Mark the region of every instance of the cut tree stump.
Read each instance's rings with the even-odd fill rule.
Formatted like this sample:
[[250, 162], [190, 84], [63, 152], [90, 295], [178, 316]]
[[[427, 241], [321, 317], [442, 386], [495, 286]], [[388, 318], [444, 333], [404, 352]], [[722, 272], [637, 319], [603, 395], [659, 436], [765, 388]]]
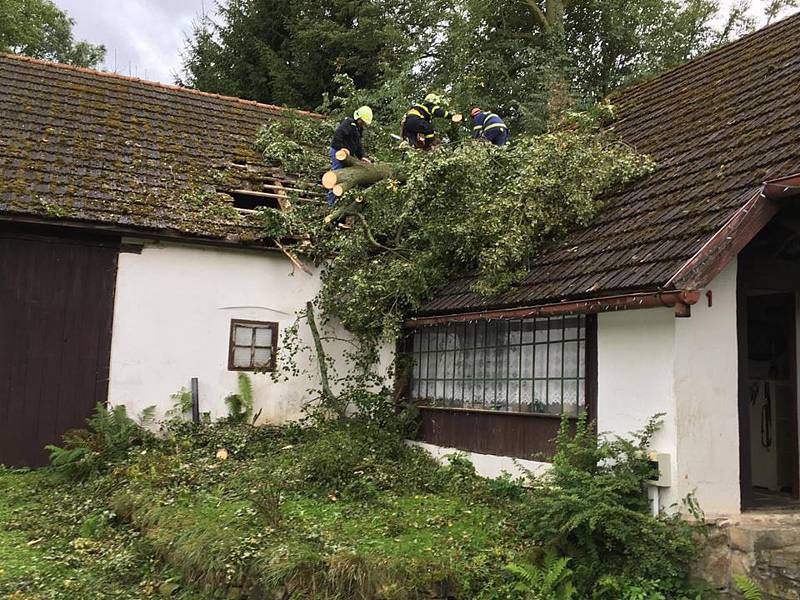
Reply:
[[[336, 196], [340, 197], [350, 190], [356, 187], [367, 187], [385, 179], [395, 179], [399, 181], [405, 181], [406, 177], [401, 166], [390, 163], [364, 163], [360, 161], [355, 161], [359, 164], [334, 171], [328, 171], [323, 175], [322, 182], [325, 189], [332, 190]], [[349, 157], [350, 160], [356, 160]]]

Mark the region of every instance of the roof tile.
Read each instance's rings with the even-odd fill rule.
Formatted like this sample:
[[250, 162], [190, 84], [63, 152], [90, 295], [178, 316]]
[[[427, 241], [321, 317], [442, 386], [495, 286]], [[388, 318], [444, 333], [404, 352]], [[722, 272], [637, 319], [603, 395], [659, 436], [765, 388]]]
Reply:
[[[7, 218], [63, 219], [117, 227], [231, 241], [258, 241], [261, 230], [254, 216], [235, 211], [230, 200], [214, 194], [219, 190], [246, 189], [264, 191], [263, 184], [291, 187], [294, 179], [286, 176], [276, 167], [265, 163], [253, 147], [257, 131], [266, 120], [281, 117], [277, 107], [16, 56], [0, 55], [0, 208]], [[233, 161], [247, 163], [248, 169], [235, 168]]]
[[497, 298], [485, 299], [474, 293], [464, 295], [475, 280], [461, 277], [418, 312], [419, 316], [538, 304], [627, 291], [666, 289], [672, 276], [748, 201], [764, 181], [800, 172], [800, 15], [795, 15], [640, 85], [627, 89], [613, 99], [619, 116], [613, 128], [623, 140], [654, 158], [659, 165], [656, 173], [610, 197], [593, 223], [544, 249], [533, 262], [532, 270], [514, 289]]

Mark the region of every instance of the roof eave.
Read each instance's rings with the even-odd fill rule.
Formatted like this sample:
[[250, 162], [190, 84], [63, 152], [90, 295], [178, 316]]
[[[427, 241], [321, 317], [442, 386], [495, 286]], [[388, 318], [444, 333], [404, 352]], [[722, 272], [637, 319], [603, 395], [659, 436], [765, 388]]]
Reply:
[[623, 294], [608, 295], [515, 307], [505, 307], [412, 317], [406, 320], [405, 327], [420, 327], [450, 322], [457, 322], [478, 320], [526, 318], [572, 314], [587, 314], [644, 308], [663, 307], [673, 307], [678, 317], [691, 316], [690, 306], [699, 302], [699, 290], [709, 284], [769, 222], [778, 212], [782, 201], [800, 195], [800, 173], [764, 182], [758, 190], [749, 192], [750, 197], [738, 211], [688, 260], [675, 273], [660, 289], [641, 290]]
[[0, 213], [0, 223], [16, 223], [20, 224], [54, 228], [65, 228], [78, 231], [90, 231], [95, 233], [116, 236], [152, 240], [169, 241], [186, 244], [269, 251], [278, 251], [277, 247], [265, 241], [237, 239], [188, 234], [173, 230], [163, 229], [149, 229], [104, 223], [65, 219], [55, 219], [39, 217], [31, 215], [22, 215], [6, 213]]
[[643, 308], [666, 307], [674, 308], [677, 317], [687, 317], [691, 315], [691, 306], [699, 302], [700, 294], [697, 290], [676, 290], [672, 291], [662, 291], [640, 292], [538, 305], [512, 308], [497, 309], [414, 317], [406, 320], [405, 327], [415, 328], [451, 322], [502, 319], [517, 319], [556, 316], [575, 314], [593, 314]]
[[782, 202], [800, 195], [800, 174], [790, 175], [766, 181], [728, 221], [725, 225], [712, 236], [668, 281], [667, 286], [679, 289], [700, 289], [712, 281], [767, 224], [778, 213]]

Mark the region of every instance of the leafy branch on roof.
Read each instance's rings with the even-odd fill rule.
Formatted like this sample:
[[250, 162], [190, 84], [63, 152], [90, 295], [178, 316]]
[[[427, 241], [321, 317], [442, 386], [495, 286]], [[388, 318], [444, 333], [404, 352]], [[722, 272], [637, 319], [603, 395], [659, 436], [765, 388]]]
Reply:
[[[654, 170], [654, 163], [614, 137], [600, 122], [609, 118], [613, 108], [601, 104], [590, 112], [567, 112], [544, 134], [518, 136], [506, 150], [471, 140], [452, 139], [434, 152], [423, 153], [395, 147], [377, 129], [365, 143], [380, 158], [402, 164], [408, 180], [403, 184], [391, 179], [346, 193], [337, 204], [357, 203], [360, 209], [349, 230], [326, 224], [327, 206], [295, 203], [286, 211], [264, 210], [263, 218], [266, 235], [323, 264], [322, 287], [318, 302], [324, 315], [337, 318], [350, 331], [365, 339], [397, 334], [407, 314], [419, 308], [452, 279], [476, 271], [478, 278], [474, 290], [487, 297], [504, 293], [524, 277], [538, 248], [575, 227], [587, 224], [601, 207], [603, 193]], [[317, 181], [327, 165], [326, 152], [333, 123], [296, 117], [267, 124], [256, 144], [267, 160], [283, 162], [285, 168], [310, 182]]]

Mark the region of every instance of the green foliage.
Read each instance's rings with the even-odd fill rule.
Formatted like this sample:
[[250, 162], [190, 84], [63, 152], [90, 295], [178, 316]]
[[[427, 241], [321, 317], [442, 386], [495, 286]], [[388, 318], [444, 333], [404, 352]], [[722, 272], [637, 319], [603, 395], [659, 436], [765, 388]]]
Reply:
[[513, 590], [521, 594], [527, 600], [570, 600], [577, 597], [575, 588], [572, 582], [573, 573], [569, 567], [570, 559], [566, 557], [558, 557], [553, 551], [545, 554], [543, 566], [527, 563], [511, 563], [504, 568], [516, 577], [516, 582], [513, 586]]
[[737, 575], [732, 577], [738, 591], [741, 592], [746, 600], [762, 600], [763, 596], [759, 586], [751, 579], [745, 576]]
[[170, 395], [172, 406], [166, 413], [166, 417], [169, 419], [184, 419], [187, 415], [191, 416], [193, 405], [193, 399], [191, 390], [181, 387], [181, 389]]
[[114, 463], [125, 458], [132, 447], [140, 446], [153, 440], [153, 435], [128, 416], [124, 405], [116, 406], [110, 410], [98, 402], [94, 414], [87, 420], [88, 428], [68, 431], [63, 437], [63, 447], [52, 445], [45, 447], [50, 453], [51, 466], [56, 470], [72, 478], [80, 479], [108, 468]]
[[326, 141], [332, 136], [335, 126], [332, 122], [321, 119], [299, 117], [296, 113], [291, 113], [287, 111], [282, 119], [271, 121], [261, 127], [255, 144], [269, 161], [279, 162], [287, 173], [303, 175], [311, 181], [318, 184], [318, 176], [328, 169], [330, 164], [325, 147]]
[[659, 425], [655, 418], [631, 439], [597, 439], [585, 417], [579, 420], [574, 435], [569, 423], [565, 420], [556, 441], [558, 449], [549, 472], [531, 480], [536, 501], [530, 504], [526, 512], [529, 534], [543, 544], [551, 545], [561, 554], [574, 559], [575, 585], [580, 590], [592, 589], [600, 582], [597, 598], [617, 598], [621, 590], [646, 581], [655, 587], [652, 591], [673, 598], [685, 591], [690, 568], [698, 555], [693, 536], [697, 529], [678, 516], [650, 517], [645, 483], [652, 475], [646, 453]]
[[84, 41], [75, 41], [72, 32], [74, 22], [68, 15], [49, 0], [0, 0], [0, 52], [8, 52], [85, 67], [94, 67], [104, 59], [106, 49], [101, 45], [96, 46]]
[[[397, 334], [405, 314], [417, 308], [452, 278], [475, 271], [479, 277], [475, 290], [491, 297], [506, 291], [523, 277], [535, 252], [543, 243], [558, 237], [571, 227], [588, 223], [603, 202], [596, 199], [604, 192], [653, 170], [653, 162], [616, 140], [611, 133], [598, 127], [597, 116], [612, 109], [604, 106], [594, 114], [566, 113], [559, 126], [547, 134], [517, 137], [509, 148], [500, 149], [485, 143], [469, 141], [450, 144], [433, 153], [410, 153], [404, 158], [395, 153], [394, 161], [402, 160], [409, 177], [404, 186], [388, 180], [340, 199], [340, 204], [360, 199], [363, 206], [352, 230], [344, 231], [323, 225], [324, 207], [302, 207], [264, 218], [268, 234], [278, 237], [297, 235], [296, 250], [326, 261], [319, 304], [323, 313], [337, 318], [347, 329], [365, 338]], [[268, 144], [262, 137], [260, 148], [271, 161], [300, 150], [290, 135], [304, 131], [295, 125], [285, 132], [271, 126]], [[305, 138], [301, 148], [322, 163], [328, 138], [320, 138], [314, 146]], [[318, 178], [319, 172], [310, 172], [309, 181]], [[311, 157], [294, 158], [310, 163]]]
[[[14, 600], [159, 600], [168, 597], [174, 600], [215, 600], [219, 598], [194, 587], [158, 557], [150, 543], [136, 530], [110, 510], [108, 504], [114, 488], [120, 484], [107, 474], [84, 481], [66, 480], [47, 470], [23, 472], [0, 468], [0, 598]], [[160, 594], [167, 584], [178, 582], [180, 589], [167, 596]]]
[[137, 420], [139, 425], [143, 427], [149, 426], [155, 423], [156, 414], [157, 408], [154, 404], [143, 409], [139, 415]]
[[229, 0], [219, 4], [219, 19], [201, 18], [187, 42], [181, 79], [183, 84], [209, 91], [234, 95], [266, 102], [310, 109], [319, 105], [325, 94], [334, 92], [333, 78], [338, 73], [347, 73], [359, 88], [374, 88], [397, 68], [402, 59], [431, 43], [437, 33], [437, 12], [430, 12], [440, 0], [426, 1], [423, 11], [421, 2], [393, 3], [384, 1], [318, 0]]
[[253, 394], [252, 381], [247, 373], [241, 372], [238, 375], [238, 389], [237, 393], [229, 395], [224, 400], [229, 412], [228, 421], [235, 423], [249, 423], [253, 415]]
[[[400, 3], [383, 0], [304, 0], [297, 2], [262, 0], [229, 0], [221, 2], [218, 20], [201, 17], [187, 41], [181, 83], [203, 90], [241, 96], [266, 102], [308, 109], [317, 108], [340, 117], [364, 102], [374, 107], [379, 121], [396, 131], [403, 112], [429, 90], [446, 90], [454, 108], [464, 113], [474, 104], [484, 105], [504, 116], [515, 132], [540, 133], [545, 130], [555, 105], [570, 97], [582, 104], [594, 102], [619, 87], [659, 73], [754, 28], [756, 21], [749, 16], [750, 1], [733, 4], [726, 19], [719, 0], [560, 0], [513, 2], [498, 0], [412, 0]], [[771, 0], [764, 9], [769, 21], [797, 0]], [[343, 82], [350, 92], [343, 97], [339, 92]]]
[[[3, 486], [5, 472], [0, 469], [0, 541], [9, 541], [21, 557], [39, 551], [25, 543], [46, 536], [44, 553], [78, 552], [77, 558], [58, 563], [81, 569], [74, 597], [109, 598], [156, 598], [163, 584], [179, 582], [178, 598], [205, 598], [193, 585], [222, 597], [235, 587], [255, 598], [287, 593], [298, 600], [377, 598], [396, 600], [430, 596], [477, 600], [509, 600], [575, 598], [626, 600], [699, 600], [687, 583], [692, 528], [667, 517], [649, 517], [640, 485], [647, 472], [640, 453], [655, 425], [631, 440], [598, 441], [584, 423], [575, 441], [563, 432], [553, 473], [525, 485], [507, 476], [494, 480], [481, 479], [465, 456], [455, 455], [444, 465], [364, 418], [297, 426], [257, 427], [232, 423], [198, 424], [172, 420], [162, 436], [78, 481], [56, 478], [46, 483], [48, 472], [17, 477], [14, 491]], [[0, 591], [60, 589], [60, 578], [49, 575], [36, 579], [6, 555], [0, 542], [0, 569], [13, 568], [11, 584], [0, 577]], [[122, 576], [129, 584], [125, 592], [93, 591], [104, 580], [109, 590], [119, 589]], [[5, 502], [18, 502], [17, 516], [10, 517], [2, 510]], [[227, 461], [214, 456], [220, 447], [230, 451]], [[6, 535], [8, 527], [19, 527], [24, 536]], [[39, 594], [44, 598], [65, 599], [69, 596]], [[158, 556], [170, 561], [170, 575]]]

